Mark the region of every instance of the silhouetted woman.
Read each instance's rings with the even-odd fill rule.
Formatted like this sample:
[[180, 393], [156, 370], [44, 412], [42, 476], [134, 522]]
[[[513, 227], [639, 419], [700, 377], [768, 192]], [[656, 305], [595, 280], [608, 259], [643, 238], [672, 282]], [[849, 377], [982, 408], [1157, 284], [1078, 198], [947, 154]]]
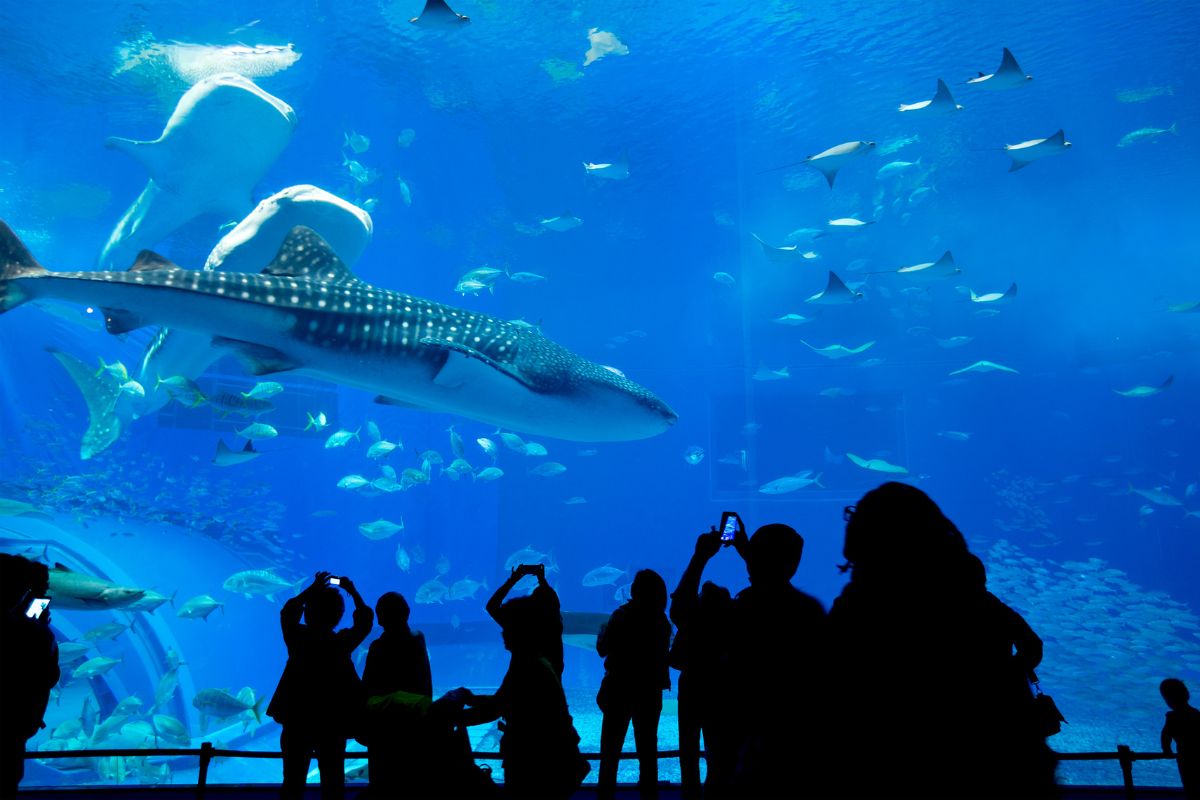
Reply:
[[652, 795], [657, 789], [657, 729], [662, 708], [662, 692], [670, 687], [668, 660], [671, 638], [671, 625], [666, 615], [667, 591], [663, 577], [649, 569], [638, 571], [632, 583], [629, 601], [614, 611], [599, 633], [596, 646], [598, 654], [605, 658], [605, 673], [597, 699], [603, 717], [601, 737], [601, 757], [598, 788], [601, 795], [610, 797], [615, 792], [618, 760], [627, 732], [632, 721], [639, 764], [639, 786], [644, 797]]
[[360, 680], [352, 661], [352, 654], [371, 631], [374, 615], [349, 578], [339, 577], [340, 586], [354, 599], [353, 626], [339, 631], [334, 630], [344, 614], [344, 601], [336, 586], [330, 585], [331, 573], [317, 572], [313, 584], [284, 604], [280, 615], [284, 640], [288, 651], [288, 662], [266, 713], [281, 724], [280, 748], [283, 752], [283, 799], [303, 798], [312, 751], [317, 752], [322, 798], [337, 800], [344, 796], [344, 757], [347, 739], [356, 733], [354, 726], [361, 720], [365, 702]]
[[400, 593], [388, 592], [381, 596], [376, 605], [376, 617], [385, 632], [370, 645], [363, 674], [363, 682], [368, 704], [368, 749], [369, 773], [372, 792], [378, 797], [413, 796], [419, 797], [426, 794], [426, 778], [437, 779], [427, 773], [428, 765], [422, 755], [428, 710], [432, 704], [432, 683], [428, 652], [423, 634], [412, 631], [409, 625], [410, 606]]
[[[962, 534], [923, 491], [904, 484], [887, 483], [867, 493], [856, 506], [847, 507], [844, 552], [852, 578], [831, 608], [833, 701], [836, 705], [835, 739], [843, 749], [835, 782], [850, 796], [920, 795], [935, 797], [1042, 797], [1054, 795], [1053, 762], [1046, 758], [1045, 744], [1012, 707], [1020, 672], [1040, 651], [1025, 632], [1016, 629], [1011, 611], [985, 590], [977, 560], [973, 561]], [[1014, 656], [1014, 642], [1024, 651]]]
[[503, 717], [500, 747], [504, 771], [504, 794], [516, 800], [566, 798], [577, 788], [590, 769], [578, 750], [579, 737], [574, 727], [558, 673], [544, 651], [543, 608], [538, 599], [530, 596], [510, 600], [504, 604], [502, 634], [505, 646], [511, 653], [510, 666], [497, 692], [491, 696], [475, 695], [461, 689], [470, 708], [465, 717], [466, 724], [481, 724]]

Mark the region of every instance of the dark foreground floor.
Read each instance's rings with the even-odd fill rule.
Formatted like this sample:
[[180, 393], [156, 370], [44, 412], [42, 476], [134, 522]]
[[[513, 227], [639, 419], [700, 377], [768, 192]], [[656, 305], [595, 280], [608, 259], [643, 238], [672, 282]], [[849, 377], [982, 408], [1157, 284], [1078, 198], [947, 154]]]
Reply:
[[[196, 786], [170, 786], [166, 787], [125, 787], [41, 789], [20, 792], [18, 798], [50, 800], [115, 800], [126, 798], [133, 800], [182, 800], [196, 797]], [[207, 788], [204, 797], [216, 800], [276, 800], [279, 790], [277, 785], [258, 784], [237, 786], [215, 786]], [[1120, 800], [1125, 797], [1124, 788], [1117, 786], [1098, 787], [1062, 787], [1062, 800]], [[1182, 789], [1148, 787], [1136, 789], [1135, 797], [1141, 800], [1164, 800], [1184, 797]], [[680, 786], [664, 784], [659, 793], [659, 800], [680, 800]], [[634, 786], [620, 788], [617, 795], [618, 800], [637, 800], [639, 794]], [[574, 796], [575, 800], [593, 800], [596, 796], [595, 786], [581, 788]], [[363, 800], [367, 800], [367, 794], [352, 786], [347, 789], [347, 800], [354, 800], [360, 793]], [[319, 790], [315, 785], [306, 792], [306, 800], [319, 800]]]

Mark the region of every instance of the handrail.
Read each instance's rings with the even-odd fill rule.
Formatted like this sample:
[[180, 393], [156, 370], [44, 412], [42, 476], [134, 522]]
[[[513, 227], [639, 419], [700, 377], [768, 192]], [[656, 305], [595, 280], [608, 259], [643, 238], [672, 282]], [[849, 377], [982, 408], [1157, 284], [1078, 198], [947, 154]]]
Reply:
[[[284, 755], [279, 751], [257, 751], [217, 749], [209, 742], [203, 742], [200, 748], [166, 748], [144, 749], [129, 748], [29, 751], [24, 752], [24, 759], [90, 758], [111, 757], [154, 757], [171, 756], [196, 757], [200, 759], [196, 792], [197, 800], [203, 800], [207, 784], [208, 769], [213, 758], [279, 759]], [[1127, 800], [1133, 800], [1136, 796], [1132, 770], [1133, 764], [1138, 761], [1176, 760], [1176, 753], [1138, 752], [1123, 744], [1117, 746], [1117, 752], [1098, 751], [1073, 753], [1052, 752], [1057, 761], [1085, 761], [1118, 760], [1122, 771], [1124, 795]], [[471, 751], [472, 759], [494, 761], [502, 759], [498, 752], [484, 751]], [[680, 750], [658, 750], [657, 759], [680, 757]], [[368, 754], [364, 751], [346, 751], [344, 759], [361, 758]], [[622, 752], [617, 757], [622, 760], [637, 759], [637, 753]], [[600, 753], [581, 753], [586, 760], [596, 761], [601, 758]]]

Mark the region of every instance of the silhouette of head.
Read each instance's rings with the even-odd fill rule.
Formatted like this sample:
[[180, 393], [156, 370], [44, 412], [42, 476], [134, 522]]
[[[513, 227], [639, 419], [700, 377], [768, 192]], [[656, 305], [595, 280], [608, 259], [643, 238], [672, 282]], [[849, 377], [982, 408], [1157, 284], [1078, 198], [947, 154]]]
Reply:
[[529, 596], [514, 598], [505, 602], [501, 608], [502, 636], [505, 648], [515, 655], [524, 655], [538, 652], [538, 633], [541, 616], [541, 605], [539, 599]]
[[632, 602], [642, 607], [657, 611], [662, 611], [666, 609], [668, 594], [664, 579], [655, 571], [648, 569], [644, 569], [637, 572], [632, 582], [630, 590], [630, 598]]
[[967, 552], [966, 544], [960, 532], [926, 493], [912, 486], [895, 482], [888, 482], [870, 491], [853, 507], [848, 508], [846, 514], [847, 521], [843, 554], [855, 568], [865, 566], [896, 570], [909, 567], [943, 563]]
[[330, 586], [325, 586], [314, 590], [305, 607], [305, 620], [306, 624], [316, 629], [331, 630], [340, 622], [345, 610], [344, 601], [338, 589]]
[[400, 629], [407, 627], [410, 615], [410, 606], [404, 597], [396, 592], [387, 592], [380, 597], [376, 605], [376, 618], [380, 625], [386, 629], [393, 627]]
[[789, 582], [795, 574], [801, 560], [804, 543], [802, 536], [789, 525], [775, 523], [760, 527], [749, 540], [747, 551], [745, 555], [747, 571], [751, 584], [776, 584]]
[[43, 597], [48, 594], [49, 572], [45, 565], [15, 554], [0, 554], [0, 611], [10, 610], [19, 603], [28, 595]]
[[1176, 678], [1169, 678], [1162, 681], [1160, 685], [1160, 692], [1168, 706], [1173, 710], [1179, 710], [1186, 707], [1190, 699], [1190, 693], [1183, 681]]
[[699, 613], [703, 616], [719, 616], [732, 607], [732, 598], [728, 589], [710, 581], [705, 581], [700, 590], [698, 605]]

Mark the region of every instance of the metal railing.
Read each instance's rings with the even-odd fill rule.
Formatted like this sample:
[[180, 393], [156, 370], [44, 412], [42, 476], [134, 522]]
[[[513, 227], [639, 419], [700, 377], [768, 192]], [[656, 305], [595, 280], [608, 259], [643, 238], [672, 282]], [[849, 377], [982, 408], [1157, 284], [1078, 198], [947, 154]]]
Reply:
[[[129, 757], [139, 758], [152, 757], [199, 757], [199, 765], [196, 789], [196, 800], [203, 800], [206, 792], [209, 767], [214, 758], [281, 759], [283, 754], [278, 751], [251, 751], [218, 749], [209, 742], [203, 742], [199, 749], [174, 748], [150, 749], [112, 749], [29, 751], [24, 754], [26, 759]], [[1053, 753], [1057, 761], [1118, 761], [1122, 774], [1125, 800], [1136, 800], [1136, 789], [1133, 776], [1133, 764], [1139, 761], [1176, 760], [1174, 753], [1152, 753], [1136, 752], [1126, 745], [1118, 745], [1116, 752]], [[472, 757], [477, 760], [498, 761], [502, 758], [498, 752], [473, 752]], [[679, 757], [680, 750], [658, 750], [658, 759]], [[348, 751], [344, 757], [349, 759], [366, 757], [366, 751]], [[637, 759], [637, 753], [623, 752], [617, 757], [622, 760]], [[582, 753], [583, 757], [590, 761], [599, 761], [600, 753]]]

